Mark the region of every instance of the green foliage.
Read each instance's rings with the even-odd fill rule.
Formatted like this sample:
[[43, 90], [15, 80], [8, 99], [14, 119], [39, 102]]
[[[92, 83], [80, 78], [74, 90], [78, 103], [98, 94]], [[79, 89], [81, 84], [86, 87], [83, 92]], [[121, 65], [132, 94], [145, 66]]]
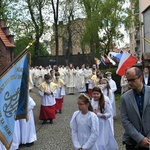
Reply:
[[121, 94], [117, 93], [115, 95], [115, 100], [120, 103], [120, 100]]
[[[119, 29], [122, 23], [128, 27], [130, 26], [128, 22], [130, 21], [131, 17], [130, 18], [131, 13], [123, 8], [122, 6], [125, 0], [74, 0], [42, 0], [5, 0], [0, 2], [0, 15], [2, 19], [6, 18], [7, 24], [10, 28], [11, 33], [15, 35], [16, 42], [17, 46], [15, 53], [17, 55], [26, 47], [28, 43], [32, 41], [31, 39], [36, 39], [36, 43], [35, 43], [31, 52], [33, 56], [47, 55], [43, 47], [39, 41], [42, 35], [46, 33], [50, 27], [50, 23], [53, 18], [53, 23], [57, 24], [59, 20], [59, 17], [68, 22], [69, 18], [72, 19], [81, 17], [81, 14], [85, 15], [86, 19], [85, 24], [85, 30], [82, 36], [82, 40], [80, 41], [82, 50], [85, 50], [90, 48], [92, 57], [97, 57], [101, 53], [108, 53], [110, 49], [112, 49], [115, 44], [116, 40], [123, 38], [123, 34], [119, 31]], [[59, 30], [57, 25], [54, 31], [55, 40], [56, 46], [56, 51], [58, 51], [58, 39], [57, 34]], [[73, 31], [70, 30], [68, 36], [68, 43], [72, 42], [69, 36], [73, 34]], [[24, 40], [23, 41], [24, 37], [28, 37], [29, 39]]]
[[101, 70], [103, 73], [108, 72], [106, 71], [112, 72], [113, 75], [117, 73], [116, 72], [117, 68], [116, 67], [114, 68], [108, 68]]
[[119, 31], [119, 29], [124, 23], [124, 21], [126, 17], [126, 11], [122, 6], [125, 1], [123, 0], [104, 0], [106, 1], [100, 0], [101, 1], [94, 0], [90, 1], [92, 0], [80, 0], [80, 2], [84, 7], [85, 12], [86, 16], [86, 28], [84, 34], [83, 32], [82, 43], [81, 41], [82, 46], [84, 46], [88, 45], [94, 57], [100, 55], [98, 54], [103, 53], [107, 54], [116, 44], [115, 44], [117, 40], [122, 40], [124, 35]]
[[10, 0], [0, 0], [0, 19], [3, 19], [6, 24], [8, 20], [8, 14], [9, 16], [10, 12], [8, 8], [8, 6], [10, 2]]
[[30, 42], [29, 38], [23, 37], [21, 38], [20, 39], [15, 41], [15, 45], [16, 47], [14, 53], [14, 55], [15, 57], [21, 53], [28, 45], [31, 41]]
[[[21, 53], [28, 45], [28, 44], [32, 42], [34, 40], [32, 40], [27, 37], [23, 37], [21, 38], [15, 42], [16, 48], [14, 52], [15, 56], [15, 57]], [[39, 48], [40, 49], [37, 54], [39, 56], [49, 56], [49, 54], [45, 48], [44, 47], [43, 43], [40, 43]], [[34, 45], [32, 46], [28, 49], [28, 52], [32, 53], [31, 54], [31, 56], [32, 60], [35, 56], [34, 49]]]

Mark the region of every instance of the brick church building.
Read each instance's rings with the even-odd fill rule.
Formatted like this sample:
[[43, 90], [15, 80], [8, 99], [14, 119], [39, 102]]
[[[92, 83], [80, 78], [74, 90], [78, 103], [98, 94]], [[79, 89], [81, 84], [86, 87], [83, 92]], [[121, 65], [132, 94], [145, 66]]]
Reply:
[[14, 35], [11, 35], [9, 32], [9, 27], [6, 27], [4, 22], [1, 18], [0, 21], [0, 76], [4, 68], [10, 64], [14, 57], [14, 47], [15, 49], [14, 40]]

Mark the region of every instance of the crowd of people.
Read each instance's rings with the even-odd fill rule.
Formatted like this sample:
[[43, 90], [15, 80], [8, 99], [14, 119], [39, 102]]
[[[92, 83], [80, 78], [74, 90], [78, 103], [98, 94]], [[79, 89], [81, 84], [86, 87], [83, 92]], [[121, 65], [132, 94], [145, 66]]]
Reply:
[[[55, 118], [57, 113], [62, 113], [63, 109], [64, 96], [67, 94], [70, 95], [74, 95], [76, 91], [80, 93], [77, 102], [79, 111], [74, 112], [72, 118], [70, 122], [70, 127], [72, 131], [72, 137], [73, 145], [75, 150], [117, 150], [118, 146], [115, 139], [114, 126], [114, 118], [116, 114], [115, 92], [117, 89], [116, 82], [112, 78], [112, 72], [107, 71], [103, 74], [94, 63], [91, 68], [87, 65], [83, 64], [80, 69], [78, 66], [75, 69], [72, 63], [68, 66], [58, 66], [54, 65], [53, 67], [49, 66], [45, 67], [39, 66], [35, 67], [31, 67], [29, 73], [29, 90], [31, 91], [33, 87], [38, 88], [41, 99], [41, 106], [39, 116], [39, 120], [41, 120], [43, 125], [47, 123], [52, 124]], [[150, 117], [148, 117], [150, 112], [150, 101], [148, 97], [148, 92], [150, 92], [150, 87], [146, 85], [150, 84], [149, 70], [146, 68], [144, 68], [143, 73], [139, 68], [134, 67], [130, 68], [127, 68], [124, 77], [123, 75], [120, 82], [121, 92], [121, 104], [120, 109], [121, 119], [125, 132], [123, 138], [123, 143], [126, 144], [126, 150], [134, 150], [135, 147], [141, 150], [142, 148], [147, 149], [150, 144], [150, 131], [149, 133], [150, 125]], [[22, 119], [22, 120], [15, 121], [15, 126], [19, 126], [20, 131], [16, 133], [14, 128], [14, 136], [12, 146], [17, 144], [16, 148], [13, 148], [13, 150], [17, 150], [20, 144], [25, 144], [30, 147], [37, 139], [36, 136], [34, 121], [32, 113], [28, 119], [32, 122], [32, 126], [30, 123], [30, 132], [27, 126], [29, 124]], [[29, 101], [32, 100], [32, 104], [29, 104], [28, 109], [29, 111], [32, 110], [35, 104], [31, 97], [29, 97]], [[21, 137], [23, 129], [27, 134], [31, 134], [35, 135], [31, 137], [27, 135], [23, 138]], [[134, 140], [134, 144], [132, 143]]]
[[[67, 67], [61, 66], [46, 67], [45, 69], [41, 66], [37, 68], [31, 68], [30, 73], [30, 83], [31, 87], [35, 86], [39, 89], [39, 93], [41, 97], [41, 107], [40, 112], [39, 119], [42, 120], [42, 124], [46, 124], [48, 121], [51, 125], [56, 117], [56, 113], [62, 113], [62, 107], [63, 99], [66, 93], [72, 96], [76, 92], [83, 93], [81, 94], [86, 100], [87, 96], [90, 103], [91, 107], [95, 115], [96, 113], [99, 117], [98, 124], [95, 124], [96, 128], [96, 134], [99, 133], [98, 138], [101, 142], [97, 146], [93, 148], [94, 150], [99, 149], [110, 149], [114, 150], [118, 149], [117, 143], [114, 137], [114, 118], [116, 115], [116, 108], [114, 92], [117, 90], [116, 82], [112, 78], [112, 73], [108, 71], [104, 74], [99, 70], [95, 64], [90, 68], [87, 64], [85, 67], [84, 63], [81, 68], [77, 67], [76, 68], [71, 64]], [[86, 121], [84, 120], [84, 124], [82, 124], [81, 129], [82, 131], [82, 127], [85, 128]], [[85, 135], [81, 135], [82, 142], [83, 141], [88, 138], [82, 139]], [[84, 149], [90, 149], [91, 146], [87, 144], [87, 148]], [[84, 119], [84, 115], [81, 114], [82, 118]], [[92, 123], [87, 129], [91, 128]], [[80, 147], [76, 149], [82, 149], [81, 145]], [[84, 131], [89, 135], [88, 131]], [[94, 116], [92, 112], [89, 113]], [[73, 115], [73, 119], [74, 117], [76, 115]], [[79, 138], [77, 134], [76, 137]], [[70, 126], [74, 126], [74, 124]], [[74, 133], [72, 137], [74, 137]], [[88, 117], [85, 118], [88, 119]], [[79, 121], [80, 123], [80, 118]]]
[[[92, 90], [92, 100], [84, 93], [80, 94], [78, 98], [78, 102], [77, 102], [79, 110], [74, 112], [72, 118], [70, 122], [70, 126], [72, 130], [72, 139], [75, 150], [83, 150], [87, 149], [94, 150], [117, 150], [118, 148], [117, 143], [114, 137], [113, 128], [111, 127], [112, 123], [112, 119], [111, 116], [113, 116], [112, 110], [112, 106], [111, 101], [109, 97], [102, 89], [106, 86], [101, 86], [96, 85]], [[125, 70], [125, 75], [121, 79], [121, 83], [122, 87], [121, 96], [120, 115], [122, 123], [124, 129], [123, 140], [123, 144], [125, 144], [126, 150], [149, 150], [150, 146], [150, 116], [149, 118], [150, 110], [150, 101], [149, 97], [150, 89], [149, 83], [150, 79], [149, 72], [148, 68], [144, 68], [143, 71], [136, 67], [132, 67]], [[100, 80], [104, 81], [102, 85], [108, 83], [108, 79], [103, 78]], [[108, 76], [107, 77], [111, 76], [111, 72], [107, 72]]]

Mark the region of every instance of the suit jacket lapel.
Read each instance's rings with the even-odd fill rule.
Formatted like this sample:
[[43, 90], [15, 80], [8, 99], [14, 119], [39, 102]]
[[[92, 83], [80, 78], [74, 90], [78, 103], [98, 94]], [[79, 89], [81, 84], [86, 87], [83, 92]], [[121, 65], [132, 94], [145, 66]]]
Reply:
[[141, 119], [139, 111], [136, 100], [134, 94], [133, 90], [132, 90], [129, 95], [131, 96], [129, 96], [131, 100], [130, 100], [132, 104], [138, 115], [141, 121]]
[[146, 85], [150, 85], [150, 75], [148, 78], [148, 84]]
[[148, 96], [150, 93], [149, 94], [150, 90], [149, 92], [146, 87], [145, 85], [145, 89], [144, 100], [143, 110], [142, 117], [143, 115], [145, 110], [148, 102], [149, 96]]

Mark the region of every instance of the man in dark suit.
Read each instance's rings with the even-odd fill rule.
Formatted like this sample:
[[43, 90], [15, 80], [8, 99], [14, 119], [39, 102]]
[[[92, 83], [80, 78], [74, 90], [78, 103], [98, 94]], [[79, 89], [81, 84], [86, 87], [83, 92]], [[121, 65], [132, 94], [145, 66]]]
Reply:
[[124, 129], [123, 142], [126, 146], [126, 150], [149, 150], [150, 142], [150, 95], [149, 97], [150, 91], [150, 86], [147, 86], [143, 84], [143, 75], [142, 71], [138, 68], [137, 67], [134, 67], [127, 69], [125, 74], [129, 85], [131, 89], [125, 93], [121, 96], [121, 101], [120, 112], [122, 124]]
[[146, 66], [143, 70], [143, 83], [146, 85], [150, 85], [150, 79], [149, 70]]

